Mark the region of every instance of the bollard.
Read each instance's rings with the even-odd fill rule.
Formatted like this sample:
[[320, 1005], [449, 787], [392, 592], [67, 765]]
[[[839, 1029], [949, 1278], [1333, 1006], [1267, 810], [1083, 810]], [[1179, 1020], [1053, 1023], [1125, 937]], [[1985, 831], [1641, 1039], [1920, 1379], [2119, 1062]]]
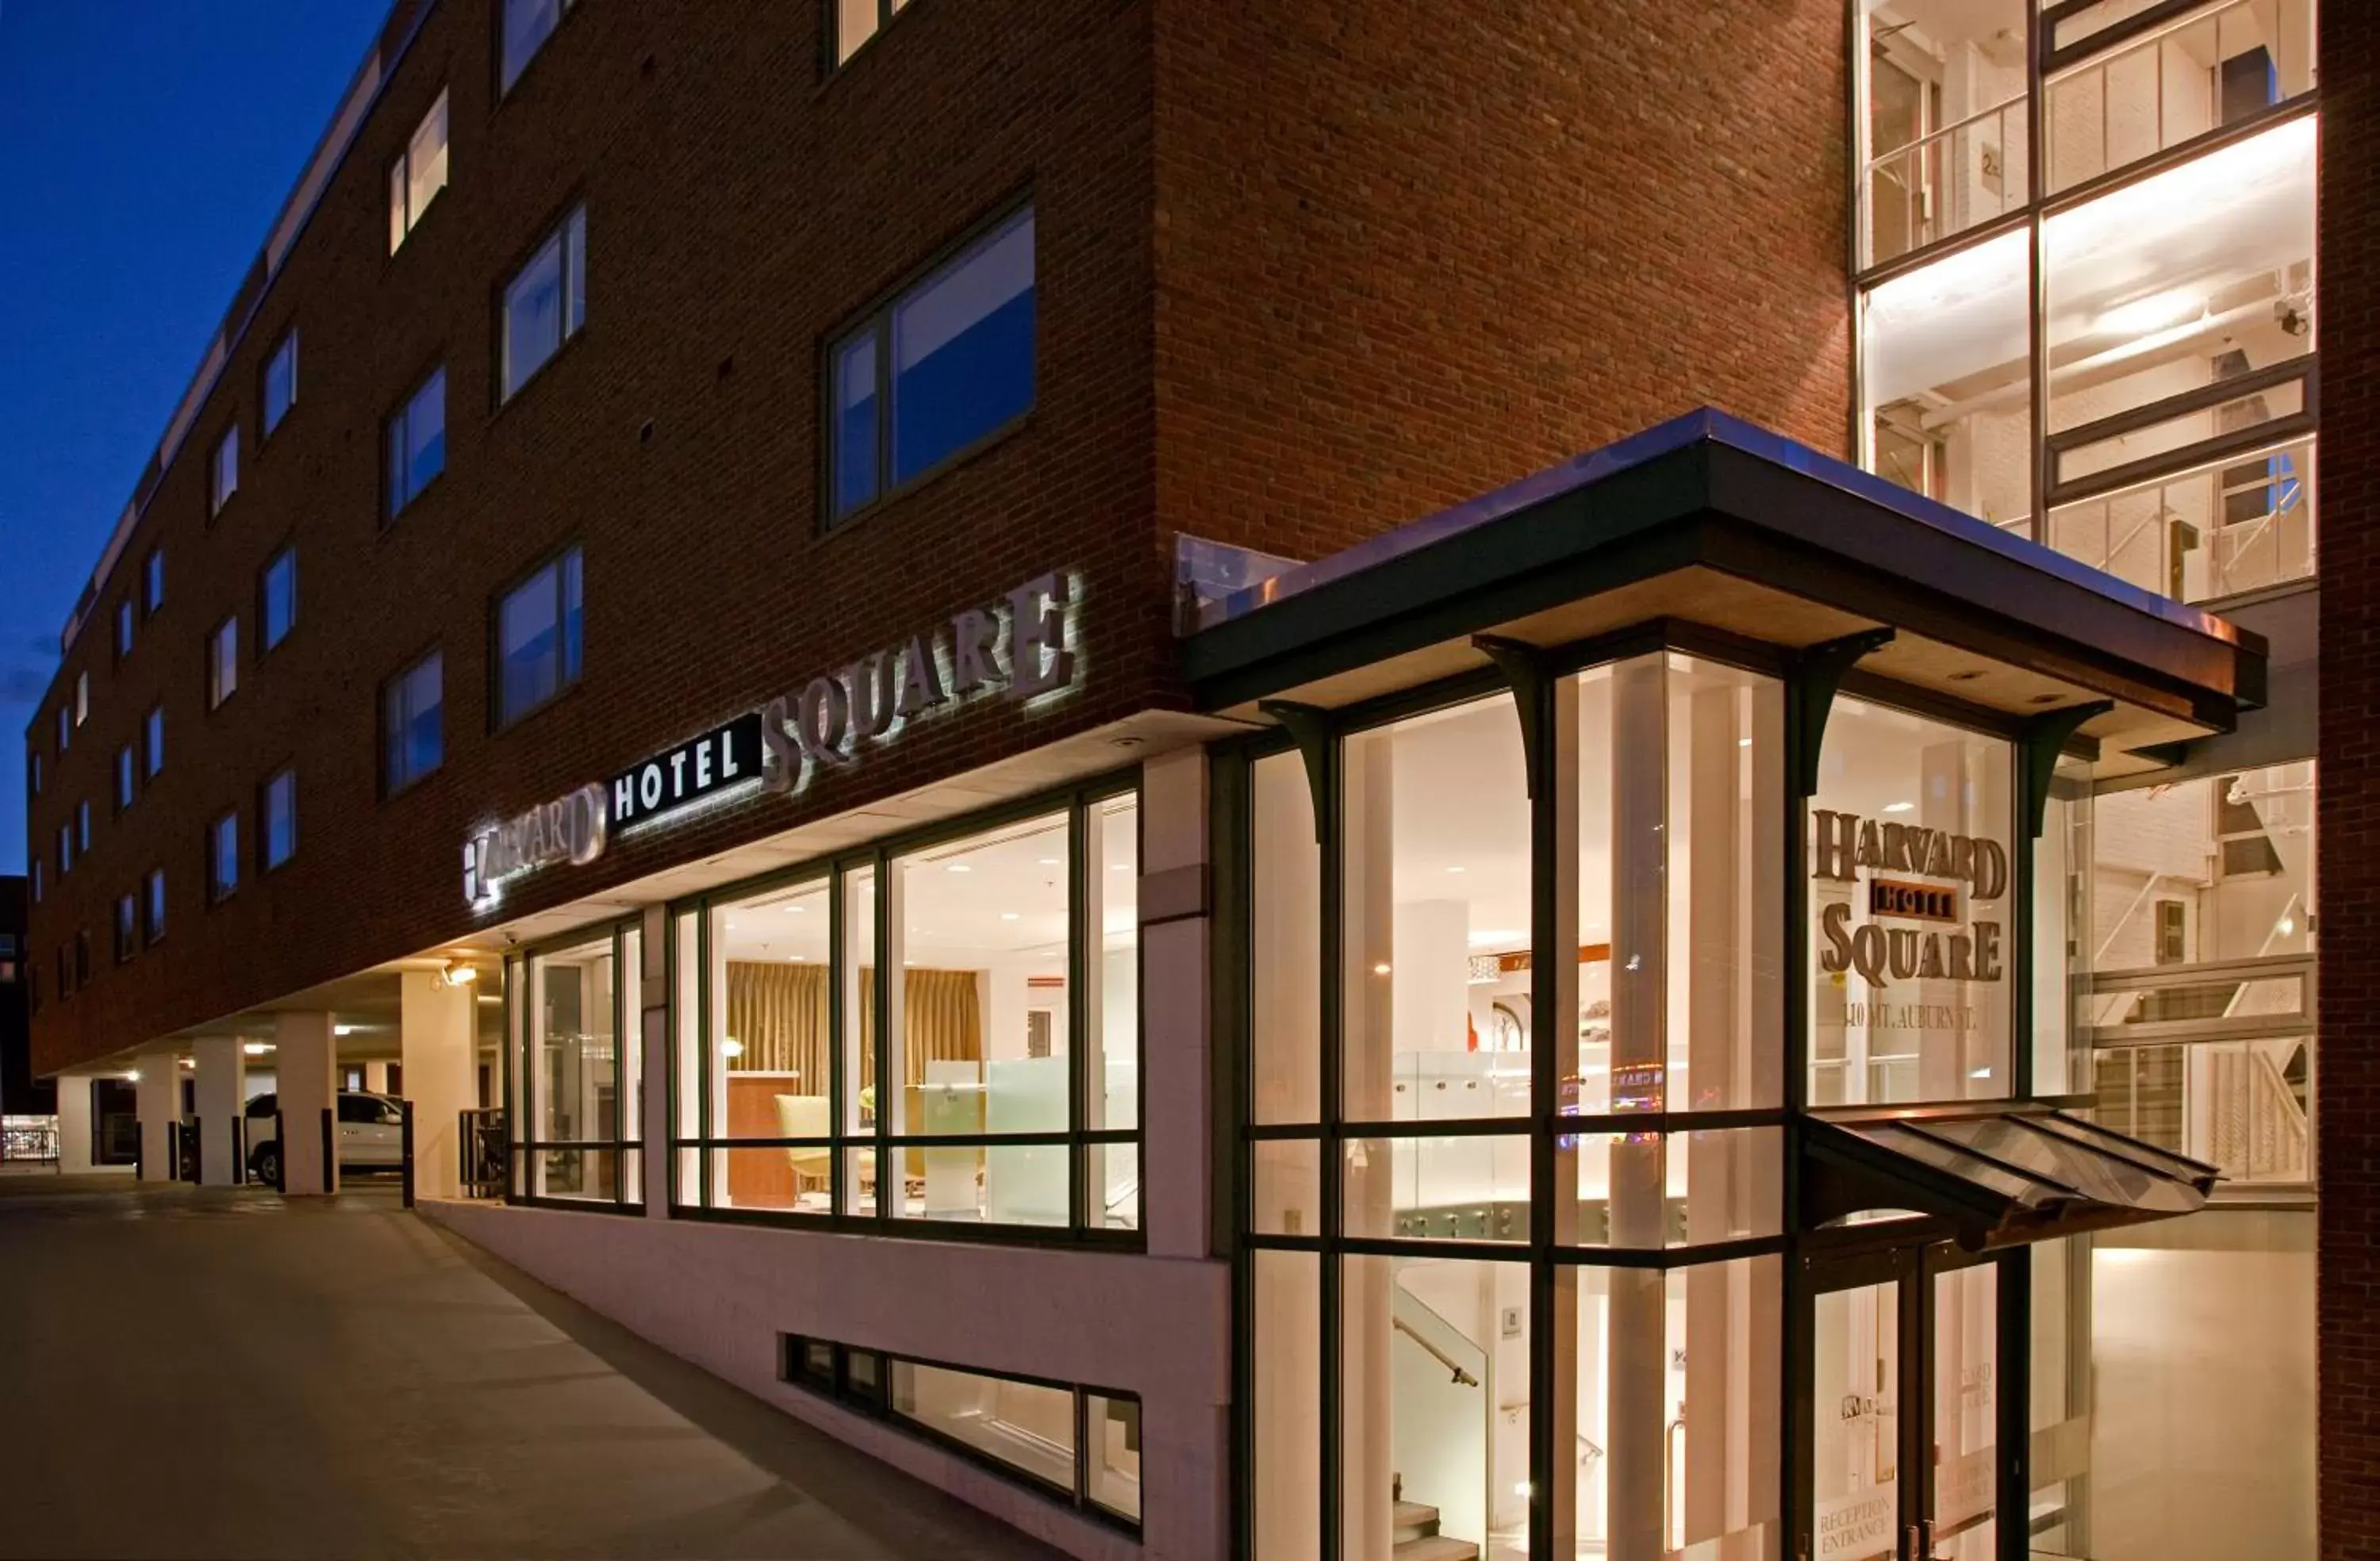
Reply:
[[285, 1113], [277, 1107], [273, 1114], [275, 1127], [274, 1154], [274, 1189], [276, 1192], [285, 1196], [287, 1192], [288, 1152], [288, 1140], [286, 1134]]
[[323, 1107], [322, 1115], [322, 1192], [327, 1195], [335, 1191], [337, 1171], [335, 1154], [336, 1131], [334, 1107]]
[[247, 1180], [247, 1157], [245, 1122], [245, 1115], [242, 1111], [232, 1116], [232, 1135], [233, 1157], [231, 1172], [233, 1185], [244, 1185]]
[[410, 1210], [415, 1204], [415, 1141], [413, 1103], [407, 1099], [399, 1101], [401, 1122], [401, 1162], [403, 1183], [403, 1206]]

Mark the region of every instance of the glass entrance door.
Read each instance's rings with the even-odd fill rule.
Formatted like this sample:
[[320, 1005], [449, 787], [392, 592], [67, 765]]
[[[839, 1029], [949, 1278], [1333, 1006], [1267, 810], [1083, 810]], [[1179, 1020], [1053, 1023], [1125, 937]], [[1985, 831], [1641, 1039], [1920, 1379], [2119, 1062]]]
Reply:
[[1818, 1561], [1865, 1561], [1872, 1557], [1897, 1557], [1904, 1527], [1902, 1492], [1905, 1455], [1900, 1425], [1903, 1373], [1901, 1324], [1906, 1283], [1898, 1277], [1820, 1292], [1814, 1298], [1811, 1355], [1814, 1376], [1810, 1426], [1812, 1441], [1811, 1543], [1807, 1553]]
[[1805, 1554], [1815, 1561], [1991, 1561], [1997, 1540], [1999, 1265], [1947, 1249], [1914, 1249], [1814, 1265], [1807, 1307], [1809, 1478], [1805, 1505]]

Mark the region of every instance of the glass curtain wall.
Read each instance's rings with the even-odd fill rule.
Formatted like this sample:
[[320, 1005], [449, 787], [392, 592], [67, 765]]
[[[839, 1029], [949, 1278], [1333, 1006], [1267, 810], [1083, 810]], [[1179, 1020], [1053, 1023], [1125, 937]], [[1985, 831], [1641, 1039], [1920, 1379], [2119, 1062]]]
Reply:
[[1386, 1560], [1435, 1539], [1500, 1555], [1528, 1553], [1534, 1532], [1557, 1554], [1627, 1557], [1750, 1554], [1779, 1543], [1782, 1312], [1783, 1023], [1779, 903], [1783, 853], [1782, 689], [1775, 681], [1672, 651], [1582, 670], [1554, 689], [1545, 734], [1552, 789], [1532, 797], [1516, 703], [1501, 692], [1343, 732], [1330, 744], [1319, 821], [1305, 759], [1293, 751], [1255, 757], [1246, 772], [1249, 981], [1245, 1208], [1249, 1512], [1255, 1555]]
[[1862, 165], [1860, 334], [1863, 460], [1878, 474], [2160, 593], [2198, 602], [2308, 578], [2316, 546], [2313, 251], [2314, 142], [2312, 0], [2217, 0], [2184, 12], [2112, 1], [2044, 23], [2016, 0], [1855, 0]]
[[943, 830], [674, 908], [676, 1198], [685, 1206], [822, 1218], [880, 1217], [932, 1224], [1124, 1233], [1139, 1228], [1140, 1037], [1137, 794], [1128, 781], [1050, 800], [1042, 808]]
[[531, 951], [508, 962], [505, 987], [510, 1037], [513, 1191], [516, 1196], [641, 1206], [640, 928], [630, 923]]

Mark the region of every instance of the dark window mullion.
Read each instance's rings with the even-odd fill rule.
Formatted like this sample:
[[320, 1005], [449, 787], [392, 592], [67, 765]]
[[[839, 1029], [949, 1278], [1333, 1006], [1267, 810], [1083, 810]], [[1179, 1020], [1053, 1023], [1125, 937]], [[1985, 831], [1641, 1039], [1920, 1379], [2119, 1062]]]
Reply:
[[1089, 884], [1087, 816], [1080, 794], [1069, 801], [1067, 814], [1068, 860], [1068, 943], [1069, 1106], [1068, 1136], [1070, 1224], [1079, 1230], [1089, 1224], [1089, 1201], [1081, 1136], [1086, 1118], [1089, 1015], [1084, 979], [1089, 967], [1086, 946]]
[[867, 329], [874, 343], [875, 411], [873, 425], [876, 485], [869, 502], [880, 502], [890, 491], [893, 484], [892, 424], [892, 306], [888, 306]]

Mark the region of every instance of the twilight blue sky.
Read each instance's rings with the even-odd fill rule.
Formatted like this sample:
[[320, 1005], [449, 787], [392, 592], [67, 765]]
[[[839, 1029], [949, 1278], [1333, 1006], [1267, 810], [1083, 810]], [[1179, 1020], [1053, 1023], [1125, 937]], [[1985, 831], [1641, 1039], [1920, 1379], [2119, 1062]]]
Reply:
[[0, 875], [25, 871], [22, 733], [55, 666], [58, 634], [232, 296], [385, 14], [387, 0], [0, 0]]

